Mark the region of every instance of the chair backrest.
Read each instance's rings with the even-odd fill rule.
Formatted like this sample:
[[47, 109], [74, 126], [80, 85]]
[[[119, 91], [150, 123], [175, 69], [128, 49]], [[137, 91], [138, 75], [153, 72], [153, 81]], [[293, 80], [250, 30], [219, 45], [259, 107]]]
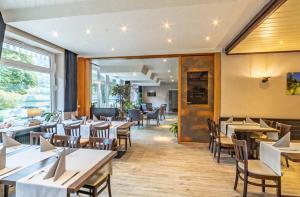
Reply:
[[278, 122], [276, 122], [276, 129], [280, 130], [279, 131], [279, 138], [281, 138], [289, 132], [291, 131], [292, 125], [283, 124]]
[[130, 120], [135, 121], [136, 120], [140, 120], [141, 114], [140, 110], [136, 109], [129, 109], [128, 112], [128, 118], [129, 116]]
[[80, 124], [76, 124], [74, 125], [64, 125], [65, 135], [80, 137], [81, 135], [81, 126]]
[[264, 120], [265, 122], [268, 126], [273, 128], [274, 126], [274, 121], [270, 120]]
[[212, 134], [214, 138], [214, 139], [218, 139], [219, 144], [221, 141], [221, 135], [219, 127], [219, 125], [214, 122], [216, 121], [211, 120], [211, 126]]
[[111, 151], [115, 150], [116, 142], [116, 140], [114, 139], [102, 138], [94, 137], [90, 137], [89, 140], [90, 148], [94, 149], [107, 150], [111, 150]]
[[40, 143], [40, 136], [41, 136], [45, 139], [51, 143], [53, 143], [53, 138], [54, 134], [52, 133], [39, 132], [35, 132], [31, 131], [30, 134], [30, 145], [39, 145]]
[[68, 147], [68, 142], [69, 136], [65, 135], [55, 135], [53, 138], [53, 144], [58, 147]]
[[56, 134], [57, 132], [57, 123], [53, 124], [45, 125], [40, 125], [41, 132], [48, 133], [52, 133]]
[[98, 120], [102, 121], [111, 122], [112, 121], [112, 117], [100, 116]]
[[146, 104], [141, 104], [141, 110], [144, 111], [148, 111], [147, 106]]
[[240, 162], [244, 164], [244, 171], [248, 171], [248, 155], [247, 144], [246, 140], [237, 140], [236, 137], [232, 137], [232, 141], [234, 145], [235, 154], [235, 158], [237, 163]]
[[108, 124], [104, 124], [106, 125], [102, 125], [96, 126], [98, 125], [93, 125], [91, 128], [90, 137], [106, 138], [109, 138], [110, 129], [110, 125]]

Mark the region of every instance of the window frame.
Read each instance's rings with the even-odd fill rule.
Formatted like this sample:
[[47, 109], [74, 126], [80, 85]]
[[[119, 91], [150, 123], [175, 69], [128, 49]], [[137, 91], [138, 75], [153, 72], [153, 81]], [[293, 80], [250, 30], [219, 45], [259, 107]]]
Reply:
[[8, 59], [5, 58], [1, 56], [0, 64], [3, 66], [7, 66], [10, 67], [29, 71], [40, 72], [50, 74], [50, 86], [51, 112], [55, 111], [54, 110], [54, 106], [56, 106], [56, 102], [55, 95], [56, 95], [55, 90], [55, 85], [56, 87], [55, 80], [56, 69], [55, 58], [55, 54], [47, 51], [40, 48], [35, 47], [17, 40], [5, 37], [4, 41], [3, 42], [7, 44], [9, 44], [28, 50], [48, 56], [49, 56], [50, 65], [49, 68], [32, 64], [25, 63]]

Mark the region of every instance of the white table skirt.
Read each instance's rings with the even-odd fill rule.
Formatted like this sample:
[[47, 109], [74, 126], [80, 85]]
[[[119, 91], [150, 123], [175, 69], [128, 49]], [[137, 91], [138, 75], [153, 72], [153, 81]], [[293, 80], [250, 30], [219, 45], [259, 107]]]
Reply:
[[291, 153], [299, 153], [300, 155], [300, 143], [291, 143], [290, 147], [288, 148], [281, 148], [275, 147], [273, 146], [274, 142], [261, 142], [260, 145], [260, 160], [262, 161], [272, 169], [276, 174], [281, 175], [282, 175], [281, 164], [281, 154], [282, 152]]
[[[107, 151], [87, 149], [78, 149], [78, 150], [66, 156], [66, 171], [57, 181], [53, 181], [53, 178], [48, 179], [44, 180], [43, 178], [48, 169], [52, 166], [51, 165], [44, 168], [45, 172], [39, 174], [35, 176], [29, 180], [28, 179], [43, 169], [41, 169], [17, 181], [16, 186], [16, 197], [63, 197], [67, 197], [67, 190], [68, 186], [72, 184], [88, 171], [89, 169], [93, 168], [96, 164], [102, 160], [111, 153], [111, 151]], [[111, 174], [112, 172], [111, 162], [106, 165], [101, 172]], [[68, 179], [77, 172], [79, 172], [78, 174], [69, 180]], [[62, 185], [62, 183], [67, 180], [68, 180], [66, 184]]]
[[[82, 124], [80, 129], [81, 133], [81, 137], [84, 138], [89, 138], [90, 136], [90, 131], [91, 125], [100, 124], [103, 122], [101, 121], [97, 122], [93, 122], [88, 124], [83, 125]], [[116, 138], [117, 136], [116, 131], [117, 133], [117, 128], [126, 123], [125, 121], [112, 121], [110, 128], [110, 134], [113, 134], [109, 136], [111, 137], [109, 138]], [[57, 134], [60, 135], [65, 135], [65, 132], [62, 124], [58, 124], [57, 127]]]

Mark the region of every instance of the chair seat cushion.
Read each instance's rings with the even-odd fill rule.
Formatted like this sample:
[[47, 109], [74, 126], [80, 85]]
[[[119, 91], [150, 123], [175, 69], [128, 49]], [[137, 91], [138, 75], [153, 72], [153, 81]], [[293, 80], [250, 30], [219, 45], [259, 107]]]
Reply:
[[[278, 175], [269, 167], [261, 161], [259, 160], [248, 160], [248, 169], [249, 173], [255, 174], [255, 175], [272, 176], [277, 177]], [[239, 168], [244, 169], [244, 164], [240, 162], [238, 164]]]
[[98, 185], [102, 182], [106, 180], [108, 175], [109, 174], [103, 173], [97, 173], [94, 175], [89, 179], [88, 180], [85, 185], [86, 185], [94, 187]]
[[89, 139], [87, 138], [80, 138], [80, 145], [87, 145], [89, 143]]
[[[222, 137], [221, 140], [221, 144], [224, 145], [233, 145], [232, 139], [228, 137]], [[216, 139], [217, 142], [219, 142], [219, 139]]]

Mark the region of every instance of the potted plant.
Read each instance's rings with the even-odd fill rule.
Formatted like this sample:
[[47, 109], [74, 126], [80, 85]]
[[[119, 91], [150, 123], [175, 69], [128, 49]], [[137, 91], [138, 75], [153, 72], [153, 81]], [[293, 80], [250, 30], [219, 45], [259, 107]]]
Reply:
[[43, 116], [46, 123], [58, 121], [59, 117], [59, 114], [56, 112], [46, 112], [41, 116]]
[[115, 97], [116, 97], [116, 102], [118, 102], [120, 107], [120, 117], [123, 119], [126, 111], [126, 105], [130, 100], [130, 85], [126, 84], [124, 85], [116, 84], [112, 89], [111, 95]]
[[173, 134], [177, 139], [178, 135], [178, 123], [177, 122], [172, 124], [171, 125], [171, 126], [169, 130], [172, 132], [170, 133], [174, 133]]

